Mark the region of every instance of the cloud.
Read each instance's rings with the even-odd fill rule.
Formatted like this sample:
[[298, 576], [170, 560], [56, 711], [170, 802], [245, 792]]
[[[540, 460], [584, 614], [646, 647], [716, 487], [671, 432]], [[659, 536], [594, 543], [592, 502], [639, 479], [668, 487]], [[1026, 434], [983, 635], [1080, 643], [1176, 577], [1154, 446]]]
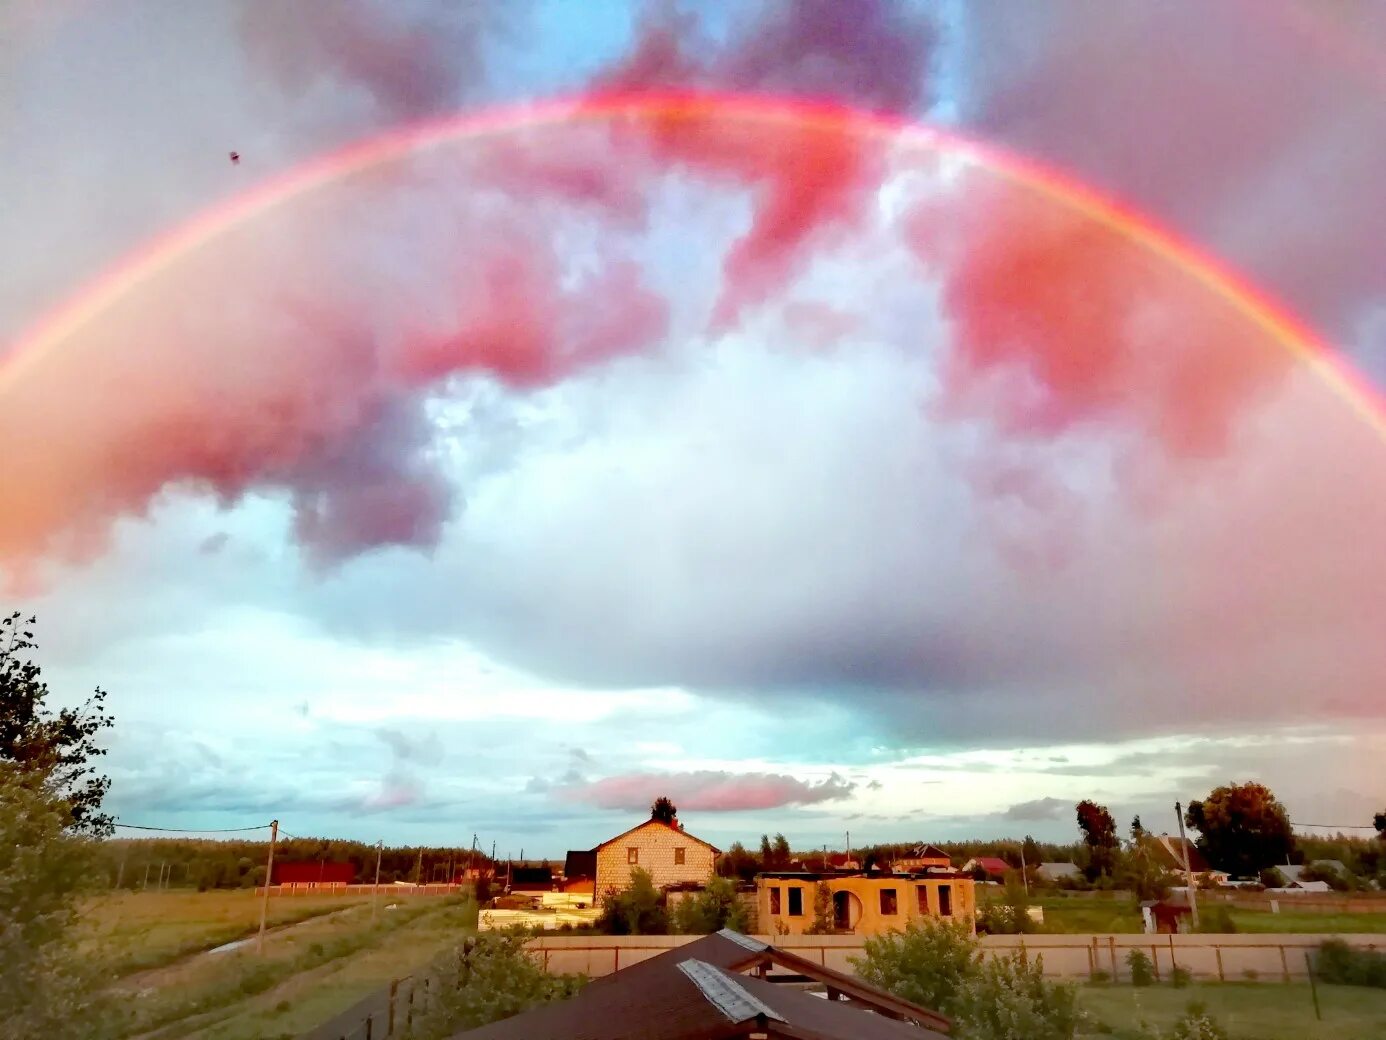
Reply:
[[1059, 819], [1072, 808], [1072, 803], [1068, 800], [1052, 797], [1046, 797], [1011, 805], [1002, 815], [1002, 819], [1009, 821], [1026, 821]]
[[559, 795], [565, 800], [592, 805], [602, 809], [635, 811], [647, 809], [659, 796], [669, 796], [681, 811], [721, 812], [770, 809], [782, 806], [815, 804], [847, 798], [857, 785], [836, 774], [817, 782], [804, 781], [785, 774], [753, 773], [738, 774], [720, 771], [698, 771], [685, 773], [645, 773], [610, 776], [591, 783], [564, 788]]

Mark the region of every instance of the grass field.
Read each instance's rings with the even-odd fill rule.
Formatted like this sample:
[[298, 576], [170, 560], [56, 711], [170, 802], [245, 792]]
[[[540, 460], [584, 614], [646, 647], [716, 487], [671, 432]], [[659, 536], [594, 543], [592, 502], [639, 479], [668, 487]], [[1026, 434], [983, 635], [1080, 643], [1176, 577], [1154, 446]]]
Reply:
[[[1044, 910], [1043, 932], [1073, 934], [1091, 933], [1138, 933], [1142, 931], [1141, 917], [1132, 900], [1097, 896], [1048, 896], [1035, 900]], [[1386, 933], [1386, 913], [1321, 913], [1290, 909], [1275, 913], [1253, 910], [1229, 909], [1231, 919], [1238, 933]]]
[[[251, 890], [197, 892], [176, 890], [157, 893], [119, 892], [90, 901], [83, 917], [85, 930], [84, 947], [105, 964], [112, 975], [120, 976], [169, 964], [181, 958], [256, 933], [262, 903]], [[322, 896], [270, 899], [267, 921], [269, 927], [296, 923], [363, 903], [363, 898]]]
[[346, 1009], [368, 993], [423, 966], [475, 928], [475, 905], [457, 898], [421, 897], [396, 899], [394, 908], [384, 894], [375, 920], [367, 898], [341, 897], [271, 898], [268, 922], [265, 956], [256, 955], [253, 944], [216, 954], [207, 950], [256, 933], [261, 903], [249, 891], [221, 892], [124, 893], [90, 904], [85, 942], [93, 957], [110, 966], [116, 1019], [111, 1036], [163, 1040], [196, 1036], [214, 1040], [247, 1040], [264, 1037], [292, 1037]]
[[1316, 1020], [1308, 984], [1208, 983], [1177, 989], [1166, 985], [1145, 987], [1085, 985], [1079, 988], [1080, 1004], [1100, 1028], [1089, 1028], [1087, 1035], [1106, 1035], [1118, 1040], [1143, 1040], [1157, 1030], [1165, 1036], [1191, 1000], [1200, 1002], [1228, 1033], [1230, 1040], [1386, 1040], [1386, 990], [1320, 985], [1318, 989], [1322, 1020]]

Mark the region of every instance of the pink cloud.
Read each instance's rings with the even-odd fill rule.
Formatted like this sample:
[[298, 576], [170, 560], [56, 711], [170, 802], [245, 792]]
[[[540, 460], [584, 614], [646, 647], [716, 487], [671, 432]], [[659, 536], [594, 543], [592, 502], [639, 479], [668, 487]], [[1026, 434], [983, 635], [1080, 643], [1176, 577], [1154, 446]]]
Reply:
[[752, 773], [739, 774], [722, 771], [697, 771], [682, 773], [643, 773], [615, 775], [590, 783], [564, 788], [560, 794], [565, 800], [584, 803], [605, 809], [636, 811], [647, 808], [659, 796], [668, 796], [683, 811], [715, 812], [766, 809], [792, 805], [806, 805], [841, 799], [850, 795], [856, 785], [835, 774], [815, 784], [786, 774]]

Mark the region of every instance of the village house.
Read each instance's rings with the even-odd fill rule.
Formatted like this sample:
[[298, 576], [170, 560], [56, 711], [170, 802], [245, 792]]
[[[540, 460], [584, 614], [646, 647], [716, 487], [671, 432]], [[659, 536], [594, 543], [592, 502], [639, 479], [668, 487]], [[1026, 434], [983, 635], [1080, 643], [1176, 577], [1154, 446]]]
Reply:
[[951, 858], [936, 846], [929, 844], [919, 844], [905, 854], [896, 858], [892, 865], [892, 871], [899, 873], [923, 872], [932, 869], [941, 869], [948, 870], [952, 868]]
[[[665, 889], [680, 885], [705, 883], [713, 874], [720, 849], [686, 832], [676, 819], [667, 823], [652, 818], [586, 851], [570, 851], [566, 862], [564, 891], [576, 894], [591, 894], [594, 899], [609, 892], [619, 892], [629, 887], [632, 871], [637, 868], [647, 871], [657, 888]], [[572, 873], [591, 870], [591, 879]]]
[[992, 856], [985, 856], [969, 859], [962, 867], [960, 871], [974, 877], [979, 873], [983, 874], [987, 881], [1001, 882], [1012, 868], [1005, 860]]
[[832, 897], [834, 932], [871, 935], [904, 928], [910, 920], [924, 918], [972, 920], [975, 910], [974, 880], [960, 873], [860, 874], [767, 872], [756, 877], [758, 918], [761, 929], [770, 934], [804, 934], [814, 923], [814, 900], [818, 883], [825, 883]]
[[1221, 885], [1229, 881], [1229, 875], [1225, 872], [1214, 870], [1194, 843], [1188, 840], [1161, 833], [1150, 846], [1154, 853], [1159, 864], [1169, 870], [1182, 875], [1185, 870], [1185, 855], [1187, 855], [1188, 869], [1200, 878], [1205, 878], [1214, 884]]
[[1081, 881], [1084, 877], [1077, 865], [1070, 862], [1041, 862], [1035, 870], [1040, 878], [1051, 882], [1072, 881]]

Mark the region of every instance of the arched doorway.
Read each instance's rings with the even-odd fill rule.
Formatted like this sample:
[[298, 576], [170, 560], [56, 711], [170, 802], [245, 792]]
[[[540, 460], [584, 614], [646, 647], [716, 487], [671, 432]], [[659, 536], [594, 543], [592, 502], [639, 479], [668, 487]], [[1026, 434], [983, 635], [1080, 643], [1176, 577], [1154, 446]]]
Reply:
[[849, 891], [841, 890], [833, 893], [834, 928], [839, 931], [853, 931], [860, 919], [862, 911], [862, 904], [858, 897]]

